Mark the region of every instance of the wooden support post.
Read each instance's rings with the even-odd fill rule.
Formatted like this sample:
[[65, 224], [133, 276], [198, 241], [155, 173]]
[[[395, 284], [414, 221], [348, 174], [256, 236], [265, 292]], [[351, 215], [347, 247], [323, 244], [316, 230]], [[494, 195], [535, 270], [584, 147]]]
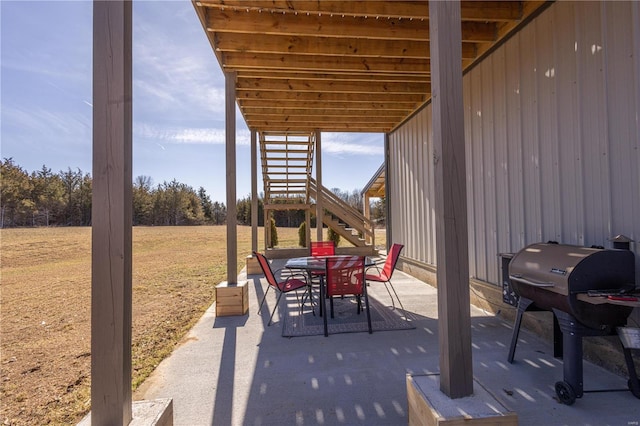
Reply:
[[393, 242], [392, 229], [392, 219], [391, 198], [392, 194], [391, 181], [391, 166], [389, 134], [385, 132], [384, 139], [384, 150], [385, 172], [385, 217], [386, 239], [386, 249], [389, 250]]
[[129, 424], [132, 417], [131, 363], [132, 273], [132, 1], [94, 1], [93, 8], [93, 154], [91, 320], [91, 385], [92, 425]]
[[445, 1], [429, 1], [429, 9], [434, 147], [433, 159], [435, 195], [438, 307], [438, 317], [441, 379], [440, 390], [451, 398], [465, 397], [473, 393], [469, 282], [465, 154], [463, 103], [462, 88], [460, 6], [459, 0]]
[[235, 101], [236, 95], [235, 85], [236, 77], [236, 72], [227, 72], [225, 75], [225, 117], [226, 139], [226, 189], [227, 211], [227, 283], [233, 284], [237, 282], [237, 228], [236, 183], [236, 109]]
[[251, 130], [251, 192], [252, 196], [251, 207], [252, 240], [252, 251], [258, 251], [258, 238], [257, 234], [258, 220], [258, 202], [257, 179], [257, 139], [255, 130]]
[[308, 208], [305, 210], [306, 236], [305, 234], [306, 247], [310, 249], [310, 244], [311, 240], [310, 235], [311, 237], [310, 222], [311, 210], [312, 209]]
[[316, 146], [316, 194], [316, 223], [317, 241], [323, 241], [323, 215], [322, 198], [321, 194], [322, 190], [322, 164], [321, 133], [318, 129], [315, 136]]
[[264, 220], [264, 235], [265, 247], [265, 251], [269, 248], [271, 244], [270, 231], [269, 210], [265, 207], [263, 208]]
[[261, 268], [257, 259], [253, 254], [253, 252], [258, 250], [258, 204], [257, 181], [257, 148], [256, 131], [251, 129], [251, 247], [252, 253], [246, 257], [246, 274], [251, 275], [258, 274], [262, 272]]

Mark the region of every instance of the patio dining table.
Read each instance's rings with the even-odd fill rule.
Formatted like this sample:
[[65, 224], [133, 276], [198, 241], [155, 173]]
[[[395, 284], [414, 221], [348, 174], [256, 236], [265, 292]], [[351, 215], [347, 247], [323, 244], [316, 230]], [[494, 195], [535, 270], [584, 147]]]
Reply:
[[[312, 271], [326, 271], [326, 259], [329, 257], [336, 259], [348, 260], [353, 257], [358, 257], [351, 255], [333, 255], [331, 256], [311, 256], [292, 258], [288, 259], [285, 265], [285, 268], [296, 270], [302, 270], [307, 271], [310, 275]], [[324, 333], [325, 337], [328, 336], [328, 331], [325, 296], [325, 274], [318, 274], [320, 281], [320, 314], [323, 318]], [[364, 261], [365, 268], [376, 265], [374, 260], [367, 256]]]

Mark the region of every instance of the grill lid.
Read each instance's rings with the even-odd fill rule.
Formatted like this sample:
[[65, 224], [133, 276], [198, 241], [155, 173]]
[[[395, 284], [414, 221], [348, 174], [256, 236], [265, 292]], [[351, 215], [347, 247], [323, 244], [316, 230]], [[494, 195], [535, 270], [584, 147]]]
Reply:
[[602, 289], [617, 288], [631, 284], [635, 279], [635, 260], [632, 252], [623, 250], [608, 250], [563, 244], [549, 243], [538, 243], [527, 246], [515, 255], [509, 265], [509, 273], [512, 280], [528, 285], [543, 288], [561, 294], [578, 293], [585, 292], [591, 289]]

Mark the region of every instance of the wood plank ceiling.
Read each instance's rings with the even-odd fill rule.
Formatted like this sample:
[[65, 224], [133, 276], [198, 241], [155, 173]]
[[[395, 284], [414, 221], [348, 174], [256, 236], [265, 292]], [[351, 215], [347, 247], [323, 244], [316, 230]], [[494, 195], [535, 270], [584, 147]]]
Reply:
[[[222, 69], [226, 72], [237, 71], [236, 89], [238, 105], [249, 128], [258, 131], [291, 131], [390, 132], [430, 98], [430, 79], [428, 1], [268, 0], [206, 0], [193, 3]], [[514, 30], [524, 20], [544, 5], [545, 1], [461, 1], [462, 59], [463, 69], [467, 69], [484, 53]]]

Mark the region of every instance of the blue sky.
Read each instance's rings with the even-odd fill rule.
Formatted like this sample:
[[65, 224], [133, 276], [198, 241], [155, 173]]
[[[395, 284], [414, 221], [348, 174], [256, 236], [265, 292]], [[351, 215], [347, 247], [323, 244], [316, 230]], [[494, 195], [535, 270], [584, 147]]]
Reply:
[[[196, 189], [204, 186], [212, 200], [225, 201], [224, 126], [224, 80], [222, 72], [190, 1], [135, 1], [133, 11], [133, 177], [144, 175], [152, 177], [154, 185], [175, 179]], [[11, 158], [30, 173], [45, 165], [56, 172], [70, 167], [91, 174], [92, 96], [92, 3], [88, 1], [0, 1], [1, 158]], [[362, 188], [383, 162], [383, 134], [322, 133], [323, 186], [349, 191]], [[238, 110], [237, 133], [237, 194], [239, 198], [250, 194], [250, 161], [249, 132]]]

